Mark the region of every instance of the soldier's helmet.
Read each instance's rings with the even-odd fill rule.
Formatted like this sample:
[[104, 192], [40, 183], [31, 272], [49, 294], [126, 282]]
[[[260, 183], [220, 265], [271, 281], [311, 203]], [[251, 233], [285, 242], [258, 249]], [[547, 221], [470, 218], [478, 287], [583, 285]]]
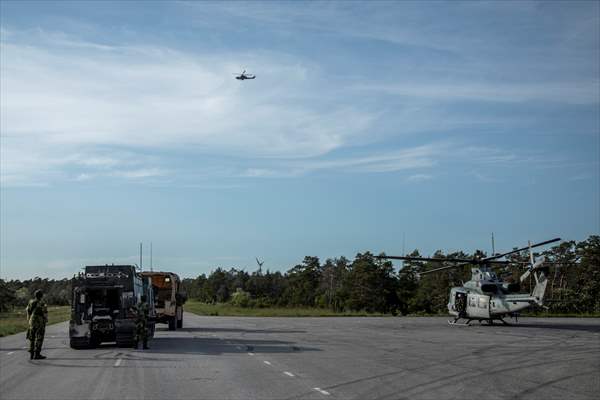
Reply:
[[147, 300], [147, 299], [146, 295], [142, 295], [141, 298], [141, 302], [146, 302]]
[[38, 299], [41, 299], [43, 295], [43, 291], [39, 289], [34, 292], [34, 296]]

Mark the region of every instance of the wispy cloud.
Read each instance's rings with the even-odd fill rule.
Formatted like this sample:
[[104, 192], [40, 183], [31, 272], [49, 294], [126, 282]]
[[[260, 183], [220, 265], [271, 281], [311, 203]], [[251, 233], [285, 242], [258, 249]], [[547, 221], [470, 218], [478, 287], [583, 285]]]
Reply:
[[436, 83], [430, 81], [419, 83], [408, 81], [393, 84], [371, 83], [365, 83], [354, 86], [357, 90], [374, 93], [380, 93], [405, 97], [430, 99], [440, 101], [473, 100], [481, 100], [499, 102], [513, 102], [538, 101], [577, 104], [596, 104], [600, 102], [600, 79], [589, 81], [559, 82], [546, 82], [542, 83], [522, 82], [514, 83], [496, 82], [478, 83], [467, 80], [450, 84], [442, 82]]
[[167, 171], [159, 168], [143, 168], [141, 169], [128, 170], [122, 171], [114, 172], [114, 175], [127, 178], [136, 179], [164, 176], [168, 173]]
[[[227, 55], [198, 56], [166, 48], [98, 46], [60, 35], [58, 40], [51, 35], [43, 39], [44, 47], [31, 43], [22, 43], [23, 38], [14, 34], [0, 44], [3, 53], [1, 98], [2, 132], [6, 145], [3, 151], [9, 161], [2, 164], [4, 180], [9, 176], [33, 174], [40, 162], [50, 169], [71, 163], [98, 169], [114, 169], [120, 161], [108, 156], [77, 158], [77, 153], [100, 147], [127, 147], [133, 149], [190, 149], [215, 155], [253, 157], [311, 157], [324, 154], [341, 147], [354, 137], [363, 134], [376, 117], [376, 113], [363, 110], [344, 102], [323, 107], [319, 96], [314, 93], [315, 83], [305, 80], [307, 67], [298, 62], [282, 62], [268, 55], [248, 55], [263, 74], [260, 87], [254, 82], [238, 82], [229, 73], [238, 69], [238, 61]], [[13, 141], [29, 149], [40, 149], [31, 165], [16, 155]], [[149, 176], [148, 171], [157, 171], [146, 168], [143, 173], [120, 173], [126, 177]]]
[[[576, 16], [552, 29], [535, 30], [525, 22], [507, 31], [496, 24], [499, 16], [524, 22], [541, 12], [550, 22], [558, 18], [554, 12], [526, 3], [516, 7], [491, 3], [446, 5], [403, 2], [390, 7], [382, 2], [357, 5], [272, 3], [178, 3], [193, 26], [218, 26], [218, 39], [258, 26], [266, 33], [286, 37], [304, 33], [328, 41], [328, 46], [342, 45], [343, 58], [358, 62], [358, 67], [338, 70], [335, 57], [311, 57], [285, 47], [258, 48], [253, 41], [242, 51], [203, 50], [163, 44], [153, 46], [94, 35], [80, 35], [42, 28], [19, 30], [2, 26], [2, 84], [0, 89], [2, 146], [1, 177], [3, 185], [44, 185], [60, 179], [83, 182], [100, 178], [130, 179], [139, 182], [178, 175], [182, 185], [194, 185], [193, 177], [232, 177], [249, 179], [298, 176], [327, 171], [374, 173], [427, 170], [464, 155], [472, 164], [535, 163], [536, 155], [512, 152], [490, 146], [486, 150], [451, 147], [455, 155], [445, 153], [432, 136], [404, 143], [403, 136], [433, 135], [478, 126], [506, 126], [525, 116], [477, 112], [447, 106], [469, 100], [475, 103], [529, 103], [560, 102], [570, 106], [598, 104], [600, 85], [597, 75], [597, 62], [579, 62], [597, 49], [597, 17], [571, 10]], [[347, 53], [344, 42], [363, 52], [374, 40], [392, 50], [374, 74], [369, 60], [377, 55]], [[260, 78], [251, 82], [238, 82], [231, 77], [243, 65], [251, 65]], [[189, 158], [213, 156], [212, 164], [179, 163], [176, 156], [182, 152]], [[133, 157], [112, 156], [112, 149], [126, 149]], [[445, 12], [452, 14], [448, 20], [438, 17]]]
[[428, 174], [416, 174], [408, 177], [405, 179], [409, 182], [421, 182], [425, 181], [430, 180], [434, 177], [433, 176]]

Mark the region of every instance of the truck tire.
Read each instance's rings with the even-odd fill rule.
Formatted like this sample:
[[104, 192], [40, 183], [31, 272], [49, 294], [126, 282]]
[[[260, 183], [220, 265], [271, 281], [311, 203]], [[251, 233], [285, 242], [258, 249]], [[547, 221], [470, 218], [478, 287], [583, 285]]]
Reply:
[[129, 334], [117, 334], [116, 337], [116, 341], [117, 347], [132, 347], [134, 343], [134, 340], [133, 335]]
[[174, 316], [170, 318], [168, 324], [168, 329], [171, 331], [175, 331], [176, 329], [176, 316]]
[[83, 338], [77, 337], [74, 337], [70, 338], [70, 347], [74, 349], [88, 349], [92, 347], [89, 339], [84, 337]]

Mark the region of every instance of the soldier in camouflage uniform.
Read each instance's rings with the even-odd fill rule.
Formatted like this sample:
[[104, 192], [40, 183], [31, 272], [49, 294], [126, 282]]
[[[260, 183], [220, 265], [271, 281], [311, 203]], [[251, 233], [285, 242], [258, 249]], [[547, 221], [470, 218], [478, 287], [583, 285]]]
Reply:
[[136, 317], [136, 328], [134, 346], [137, 350], [140, 340], [143, 344], [143, 349], [149, 349], [148, 344], [148, 334], [147, 330], [149, 311], [149, 307], [146, 296], [142, 294], [141, 298], [141, 302], [135, 307]]
[[30, 300], [26, 308], [29, 325], [29, 328], [27, 332], [27, 338], [30, 342], [29, 353], [30, 351], [30, 359], [44, 359], [47, 357], [40, 355], [45, 333], [45, 329], [48, 319], [47, 304], [42, 299], [44, 293], [40, 290], [36, 290], [35, 294], [35, 298]]

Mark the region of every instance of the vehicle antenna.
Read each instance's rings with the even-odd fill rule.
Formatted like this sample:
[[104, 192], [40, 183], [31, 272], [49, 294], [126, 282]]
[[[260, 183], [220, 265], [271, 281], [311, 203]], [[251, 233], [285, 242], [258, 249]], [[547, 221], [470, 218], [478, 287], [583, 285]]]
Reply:
[[492, 248], [492, 256], [494, 256], [496, 254], [495, 251], [494, 234], [493, 231], [491, 234]]
[[151, 261], [150, 269], [152, 273], [153, 270], [153, 255], [152, 251], [153, 245], [151, 241], [150, 246], [150, 263]]
[[[406, 255], [405, 250], [405, 232], [403, 232], [402, 247], [402, 255], [404, 256]], [[401, 261], [402, 265], [402, 270], [404, 267], [404, 260]]]
[[142, 269], [142, 242], [140, 242], [140, 269]]

